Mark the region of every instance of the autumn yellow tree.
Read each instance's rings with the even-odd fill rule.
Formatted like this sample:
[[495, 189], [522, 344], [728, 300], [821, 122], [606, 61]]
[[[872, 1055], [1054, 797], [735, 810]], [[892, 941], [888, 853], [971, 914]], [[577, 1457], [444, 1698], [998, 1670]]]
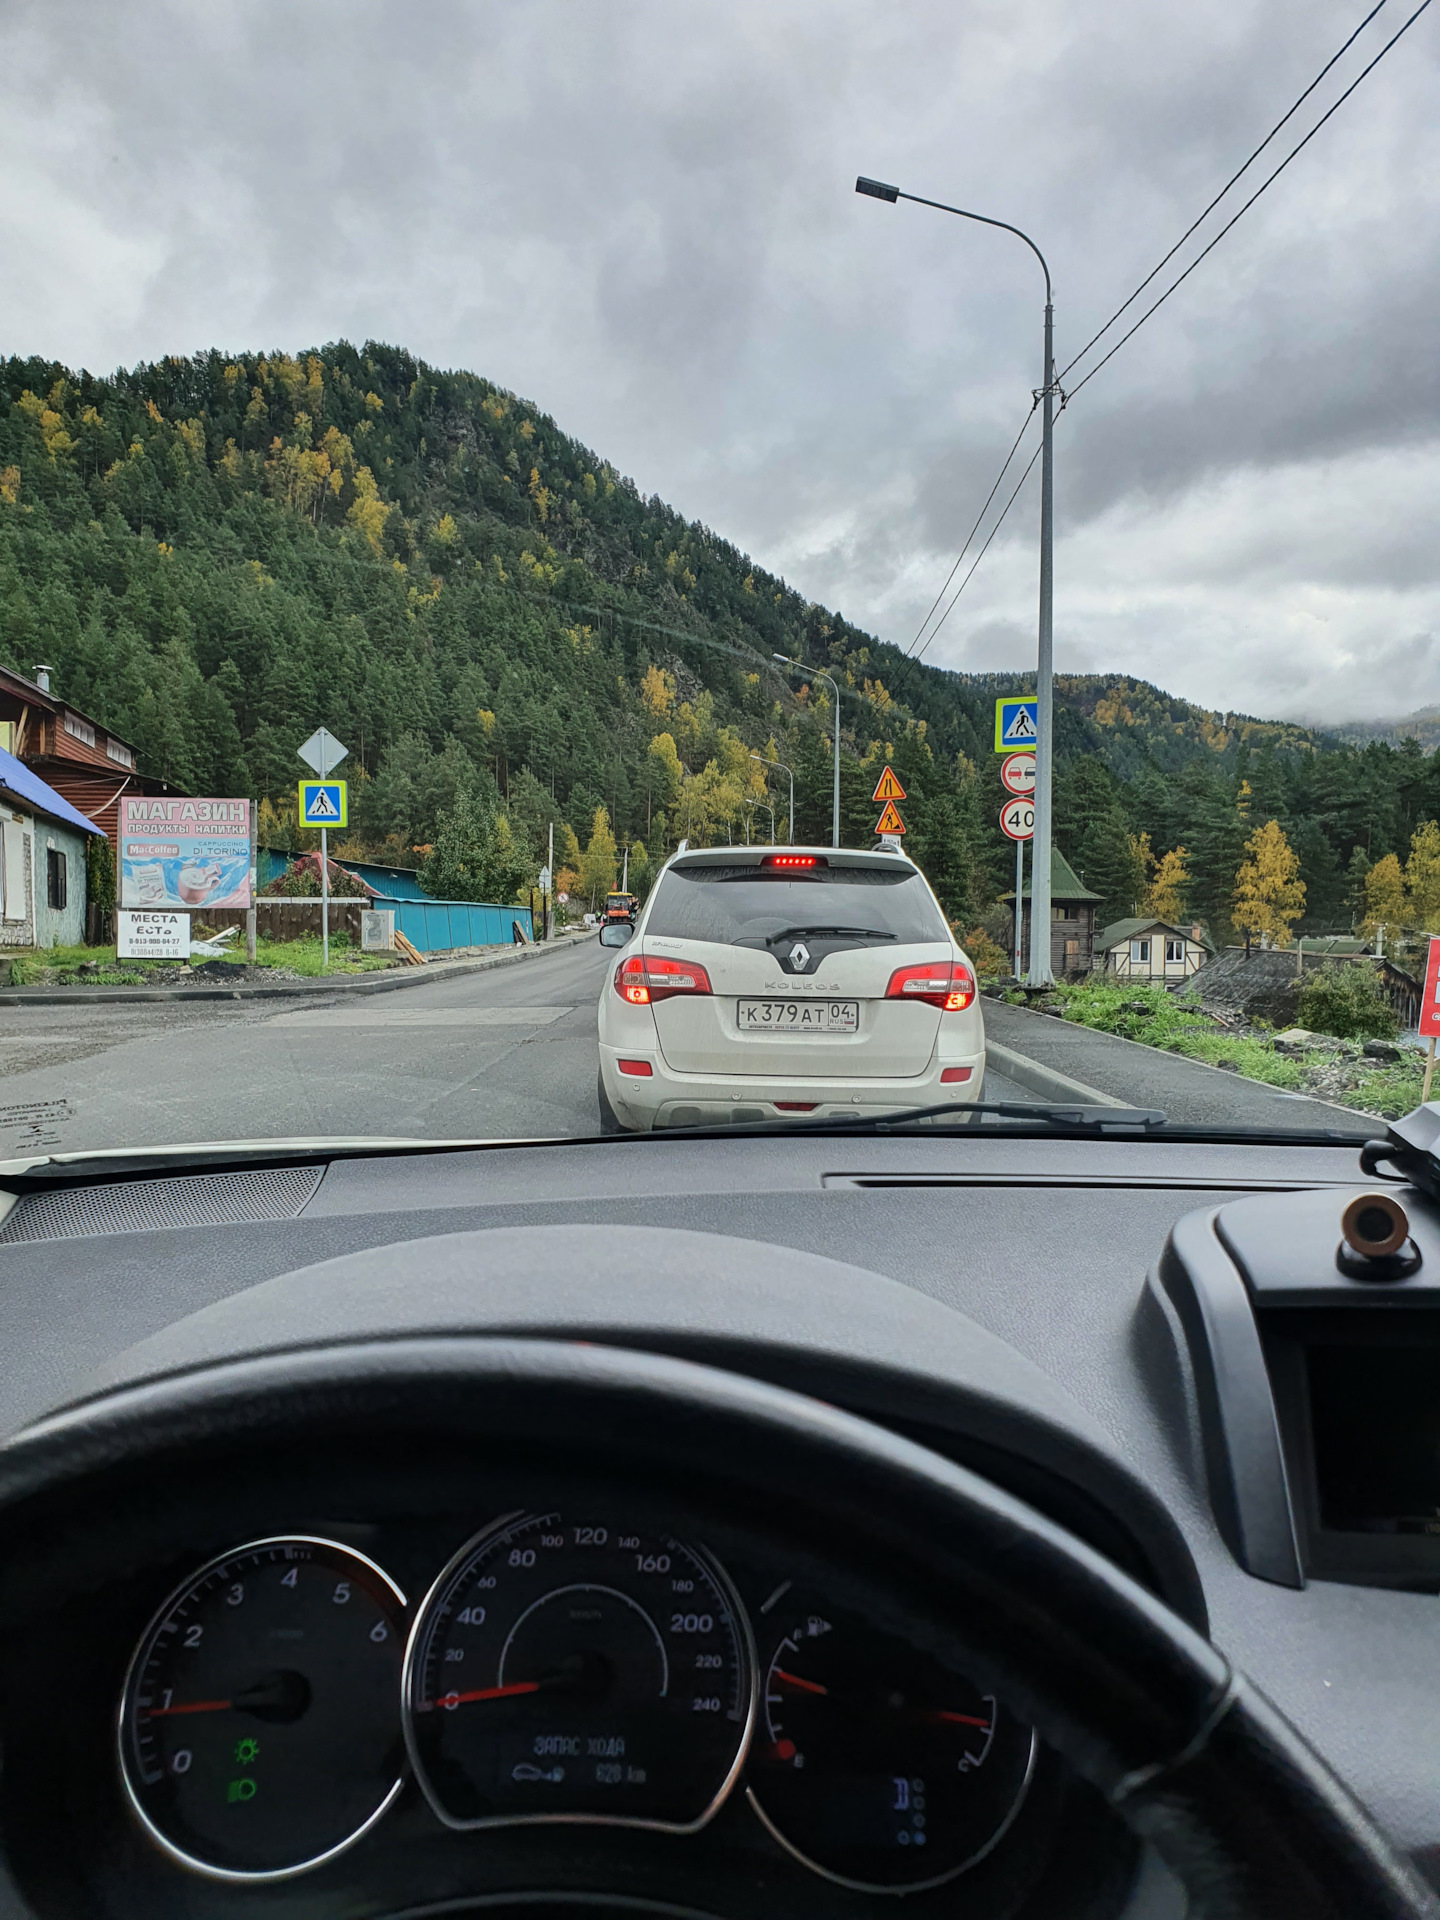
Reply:
[[607, 808], [600, 806], [594, 812], [589, 840], [579, 861], [579, 890], [587, 897], [589, 908], [593, 912], [598, 901], [616, 886], [617, 850]]
[[1385, 926], [1394, 929], [1407, 923], [1408, 916], [1404, 873], [1396, 855], [1389, 854], [1371, 866], [1364, 878], [1364, 914], [1361, 928], [1367, 937], [1373, 937], [1378, 927]]
[[1288, 938], [1291, 927], [1304, 911], [1306, 886], [1299, 878], [1299, 861], [1277, 821], [1271, 820], [1255, 830], [1245, 844], [1246, 858], [1237, 872], [1232, 917], [1236, 928], [1268, 942], [1282, 942]]
[[1145, 895], [1145, 911], [1168, 924], [1177, 924], [1185, 912], [1185, 894], [1190, 882], [1186, 850], [1181, 846], [1164, 853], [1156, 865]]
[[652, 665], [647, 667], [641, 679], [639, 688], [642, 704], [655, 718], [664, 718], [674, 704], [676, 685], [673, 675], [666, 670]]
[[1432, 819], [1419, 824], [1412, 836], [1410, 850], [1405, 869], [1405, 903], [1407, 923], [1413, 928], [1428, 931], [1440, 931], [1440, 826]]

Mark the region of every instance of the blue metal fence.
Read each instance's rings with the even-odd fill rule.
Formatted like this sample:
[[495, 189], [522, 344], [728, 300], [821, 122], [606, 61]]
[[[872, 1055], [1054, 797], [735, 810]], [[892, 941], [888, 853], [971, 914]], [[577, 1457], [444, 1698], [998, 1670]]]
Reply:
[[533, 937], [530, 909], [478, 903], [381, 899], [374, 903], [377, 907], [394, 911], [396, 932], [402, 933], [421, 952], [435, 952], [454, 948], [513, 943], [513, 926], [518, 923], [528, 939]]

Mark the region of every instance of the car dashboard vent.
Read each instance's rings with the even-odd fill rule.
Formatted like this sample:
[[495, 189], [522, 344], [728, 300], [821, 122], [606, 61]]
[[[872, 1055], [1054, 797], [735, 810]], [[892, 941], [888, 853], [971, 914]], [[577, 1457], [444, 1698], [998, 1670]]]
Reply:
[[294, 1218], [316, 1192], [325, 1171], [323, 1165], [272, 1169], [251, 1169], [122, 1182], [23, 1195], [0, 1226], [0, 1245]]

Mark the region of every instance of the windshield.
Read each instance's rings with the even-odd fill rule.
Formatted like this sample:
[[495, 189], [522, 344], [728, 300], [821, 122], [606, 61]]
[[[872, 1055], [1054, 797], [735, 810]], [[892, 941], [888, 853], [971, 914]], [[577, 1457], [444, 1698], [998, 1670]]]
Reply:
[[[1440, 683], [1434, 661], [1434, 400], [1398, 318], [1418, 305], [1428, 116], [1338, 68], [1290, 127], [1294, 81], [1334, 51], [1312, 21], [1283, 58], [1198, 15], [1164, 127], [1188, 129], [1183, 193], [1142, 52], [1110, 49], [1103, 88], [1000, 8], [984, 61], [921, 8], [834, 42], [835, 85], [814, 90], [816, 8], [767, 18], [764, 90], [743, 16], [602, 8], [588, 31], [494, 33], [487, 9], [459, 9], [425, 59], [399, 57], [384, 8], [289, 45], [281, 94], [269, 37], [240, 10], [225, 49], [145, 1], [80, 35], [71, 10], [21, 6], [0, 23], [0, 89], [14, 127], [0, 367], [0, 1158], [219, 1142], [633, 1139], [736, 1126], [1045, 1127], [1047, 1109], [1144, 1113], [1147, 1132], [1373, 1135], [1425, 1093], [1440, 902]], [[1274, 345], [1304, 316], [1304, 378], [1276, 379]], [[913, 111], [918, 76], [930, 75], [958, 148]], [[1404, 111], [1406, 136], [1368, 147], [1372, 192], [1354, 192], [1356, 152]], [[892, 153], [898, 185], [859, 172]]]

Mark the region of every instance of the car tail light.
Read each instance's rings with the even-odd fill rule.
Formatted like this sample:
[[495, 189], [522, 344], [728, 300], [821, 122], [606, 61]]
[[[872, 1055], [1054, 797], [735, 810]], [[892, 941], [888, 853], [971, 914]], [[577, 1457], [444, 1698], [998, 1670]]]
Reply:
[[956, 960], [917, 964], [897, 969], [891, 976], [885, 997], [926, 1003], [947, 1012], [964, 1010], [972, 1004], [976, 994], [976, 982], [966, 962]]
[[620, 1073], [634, 1077], [652, 1077], [653, 1071], [651, 1064], [647, 1061], [635, 1059], [618, 1059], [616, 1064]]
[[828, 866], [828, 860], [822, 856], [795, 854], [768, 854], [760, 862], [761, 868], [806, 869]]
[[678, 995], [711, 995], [712, 989], [706, 969], [699, 964], [646, 955], [632, 955], [622, 961], [616, 970], [613, 983], [616, 993], [630, 1004], [645, 1005]]
[[778, 1112], [792, 1112], [807, 1113], [815, 1111], [819, 1102], [777, 1101], [772, 1103]]
[[940, 1075], [940, 1084], [954, 1084], [968, 1082], [972, 1076], [973, 1069], [968, 1066], [943, 1068]]

